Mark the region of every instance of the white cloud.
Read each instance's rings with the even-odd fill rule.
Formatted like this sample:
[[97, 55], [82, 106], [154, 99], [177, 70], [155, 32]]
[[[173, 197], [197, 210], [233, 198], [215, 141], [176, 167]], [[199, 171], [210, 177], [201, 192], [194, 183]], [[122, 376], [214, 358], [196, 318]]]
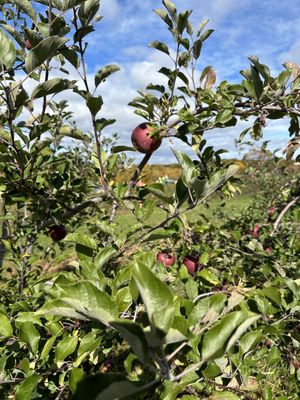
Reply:
[[[117, 132], [120, 136], [120, 143], [130, 144], [130, 134], [134, 127], [143, 121], [127, 103], [137, 95], [137, 90], [143, 90], [149, 82], [165, 84], [165, 78], [157, 72], [161, 67], [171, 65], [167, 56], [160, 52], [148, 48], [147, 44], [153, 40], [167, 41], [171, 48], [170, 34], [161, 20], [151, 11], [155, 8], [163, 8], [160, 0], [101, 0], [100, 14], [104, 16], [92, 35], [88, 36], [89, 45], [87, 54], [89, 78], [92, 83], [92, 73], [105, 64], [115, 63], [120, 65], [121, 71], [115, 74], [102, 84], [97, 92], [103, 96], [104, 102], [100, 117], [117, 118], [116, 124], [109, 128], [107, 132]], [[299, 0], [289, 0], [279, 9], [277, 0], [209, 0], [174, 0], [179, 11], [183, 9], [193, 9], [192, 19], [196, 29], [201, 20], [208, 17], [211, 21], [206, 27], [217, 29], [204, 45], [198, 67], [199, 71], [207, 65], [214, 65], [219, 82], [224, 79], [237, 82], [242, 80], [237, 71], [249, 67], [248, 55], [257, 54], [263, 63], [269, 64], [275, 75], [281, 68], [280, 63], [290, 60], [300, 63], [300, 42], [296, 38], [300, 35]], [[229, 156], [237, 155], [233, 140], [248, 124], [244, 123], [234, 128], [211, 131], [205, 135], [209, 143], [229, 150]], [[270, 139], [272, 148], [284, 146], [288, 140], [286, 121], [271, 121], [265, 132], [265, 140]], [[68, 99], [79, 126], [85, 129], [90, 128], [83, 99], [69, 91], [60, 96]], [[175, 160], [170, 149], [170, 143], [166, 140], [153, 157], [154, 162], [170, 162]], [[187, 148], [182, 142], [174, 141], [181, 148]], [[73, 80], [74, 70], [69, 78]]]

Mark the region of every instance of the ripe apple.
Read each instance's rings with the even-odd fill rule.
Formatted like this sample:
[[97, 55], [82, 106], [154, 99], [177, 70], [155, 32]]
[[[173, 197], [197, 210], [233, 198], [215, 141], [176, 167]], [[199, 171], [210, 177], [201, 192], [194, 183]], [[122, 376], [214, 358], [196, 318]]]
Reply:
[[270, 217], [274, 215], [276, 211], [276, 207], [272, 206], [273, 207], [269, 207], [268, 212], [268, 214]]
[[140, 152], [146, 154], [150, 154], [156, 150], [161, 144], [161, 139], [156, 138], [152, 137], [149, 137], [150, 132], [154, 129], [150, 127], [148, 127], [146, 123], [143, 123], [139, 125], [133, 130], [131, 137], [131, 140], [134, 147]]
[[252, 235], [255, 239], [256, 238], [260, 237], [260, 228], [261, 228], [259, 224], [255, 224], [254, 227], [253, 232], [252, 230]]
[[32, 45], [28, 39], [26, 39], [25, 42], [25, 46], [27, 50], [31, 50], [32, 49]]
[[176, 257], [175, 255], [171, 255], [167, 253], [163, 252], [158, 252], [156, 256], [156, 260], [160, 263], [166, 267], [172, 266], [175, 263]]
[[65, 226], [62, 224], [58, 224], [60, 225], [54, 225], [49, 228], [49, 234], [53, 241], [59, 241], [63, 239], [64, 239], [67, 234], [67, 230]]
[[265, 248], [264, 249], [265, 253], [269, 255], [272, 254], [273, 251], [271, 247], [267, 247]]
[[186, 255], [183, 260], [183, 263], [186, 267], [188, 271], [191, 275], [194, 275], [197, 270], [198, 270], [200, 265], [199, 262], [199, 257], [198, 255], [194, 255], [190, 254], [192, 255]]

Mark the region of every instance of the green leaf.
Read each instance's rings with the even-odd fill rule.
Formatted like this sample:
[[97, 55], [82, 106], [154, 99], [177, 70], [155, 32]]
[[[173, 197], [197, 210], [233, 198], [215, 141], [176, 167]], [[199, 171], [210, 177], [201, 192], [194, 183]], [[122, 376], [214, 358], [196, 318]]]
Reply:
[[76, 81], [70, 81], [66, 79], [58, 78], [54, 78], [49, 80], [42, 83], [35, 87], [31, 95], [32, 99], [36, 98], [40, 98], [54, 93], [56, 94], [63, 91], [68, 89], [72, 89]]
[[120, 70], [119, 66], [118, 66], [114, 64], [110, 64], [102, 68], [96, 73], [95, 78], [95, 87], [98, 87], [99, 84], [104, 81], [107, 77]]
[[241, 311], [235, 311], [230, 313], [224, 317], [205, 333], [203, 338], [202, 345], [202, 359], [205, 360], [213, 359], [221, 357], [234, 343], [245, 331], [249, 326], [259, 318], [258, 314], [248, 313]]
[[236, 395], [231, 392], [227, 391], [222, 391], [221, 393], [217, 392], [215, 392], [207, 399], [210, 400], [240, 400], [240, 398], [236, 396]]
[[161, 18], [169, 27], [170, 28], [172, 29], [173, 27], [173, 23], [171, 19], [169, 17], [166, 11], [162, 9], [155, 9], [154, 12], [156, 14], [161, 17]]
[[176, 192], [175, 196], [177, 204], [177, 208], [178, 207], [182, 206], [189, 196], [188, 188], [187, 187], [183, 182], [182, 178], [179, 178], [176, 184]]
[[172, 150], [180, 165], [182, 169], [182, 175], [181, 177], [182, 181], [186, 186], [191, 187], [194, 181], [197, 176], [197, 170], [192, 160], [186, 154], [176, 150], [172, 149]]
[[100, 5], [100, 1], [98, 0], [86, 0], [80, 7], [78, 11], [78, 15], [80, 19], [82, 25], [88, 25], [93, 19], [97, 13]]
[[31, 400], [32, 398], [32, 394], [34, 390], [37, 386], [40, 379], [40, 377], [36, 374], [34, 374], [30, 376], [27, 376], [20, 386], [17, 389], [15, 395], [15, 400]]
[[215, 121], [216, 125], [218, 123], [223, 125], [230, 121], [233, 115], [233, 109], [222, 109], [217, 115]]
[[76, 251], [79, 253], [86, 255], [90, 257], [93, 255], [94, 250], [98, 249], [97, 248], [97, 244], [94, 239], [86, 235], [85, 235], [78, 233], [71, 233], [66, 236], [64, 240], [67, 241], [75, 242], [76, 244]]
[[67, 39], [56, 36], [52, 36], [44, 39], [36, 46], [31, 50], [28, 53], [25, 59], [25, 68], [27, 73], [34, 71], [37, 67], [41, 66], [46, 60], [51, 58], [56, 55], [60, 47], [61, 47], [69, 40]]
[[87, 0], [64, 0], [63, 4], [63, 8], [62, 11], [65, 11], [71, 8], [76, 7], [76, 6], [81, 4]]
[[156, 85], [151, 83], [147, 85], [146, 89], [149, 90], [153, 90], [158, 91], [163, 94], [164, 92], [165, 94], [165, 87], [162, 85]]
[[225, 172], [221, 170], [219, 171], [211, 177], [209, 181], [204, 183], [198, 180], [195, 180], [193, 187], [197, 195], [198, 199], [202, 201], [213, 193], [219, 188], [232, 176], [237, 173], [239, 169], [238, 165], [233, 164], [228, 167], [228, 168], [226, 172]]
[[150, 43], [149, 46], [150, 47], [154, 48], [164, 53], [169, 55], [169, 50], [167, 45], [159, 41], [154, 41]]
[[245, 332], [250, 326], [258, 320], [261, 316], [253, 313], [249, 313], [247, 317], [238, 327], [234, 333], [230, 338], [226, 345], [225, 353], [226, 352], [234, 345], [234, 344]]
[[53, 348], [54, 343], [56, 339], [57, 335], [55, 335], [53, 336], [47, 340], [45, 344], [41, 353], [40, 358], [41, 361], [46, 359], [48, 355]]
[[[135, 395], [147, 389], [152, 386], [151, 384], [147, 384], [143, 386], [135, 382], [131, 382], [127, 380], [123, 375], [117, 374], [98, 374], [87, 378], [78, 383], [76, 392], [75, 393], [74, 400], [87, 400], [87, 392], [90, 400], [117, 400], [122, 399], [135, 398], [134, 394]], [[158, 382], [154, 380], [153, 385], [156, 384]]]
[[214, 31], [213, 29], [209, 29], [203, 33], [200, 37], [200, 38], [202, 41], [203, 43]]
[[142, 261], [136, 260], [133, 266], [133, 277], [145, 304], [150, 322], [157, 328], [167, 333], [171, 326], [175, 312], [175, 308], [173, 295], [168, 286], [162, 282], [154, 274]]
[[200, 57], [202, 46], [202, 41], [201, 39], [198, 39], [194, 42], [193, 47], [193, 55], [196, 60]]
[[77, 346], [78, 342], [78, 337], [74, 336], [68, 336], [63, 339], [59, 341], [55, 348], [55, 361], [58, 362], [62, 361], [74, 352]]
[[169, 204], [172, 204], [173, 202], [173, 201], [172, 197], [167, 196], [167, 195], [164, 190], [166, 186], [160, 183], [152, 183], [154, 184], [147, 185], [147, 190], [151, 193], [158, 197], [161, 200]]
[[287, 71], [282, 71], [275, 80], [274, 82], [278, 88], [286, 89], [285, 88], [287, 83], [290, 78], [292, 73], [291, 70], [285, 70]]
[[190, 10], [186, 10], [182, 12], [178, 15], [177, 26], [177, 28], [179, 33], [182, 34], [186, 27], [187, 27], [188, 19], [191, 14], [192, 11]]
[[111, 247], [109, 247], [102, 249], [97, 255], [95, 260], [95, 264], [96, 264], [98, 268], [100, 268], [112, 258], [117, 252], [115, 248]]
[[103, 100], [101, 96], [93, 97], [89, 96], [86, 101], [86, 104], [90, 111], [92, 115], [93, 116], [95, 117], [102, 107], [103, 104]]
[[83, 355], [85, 355], [97, 349], [101, 342], [102, 338], [100, 337], [97, 338], [95, 334], [96, 333], [90, 332], [87, 334], [81, 339], [79, 347], [77, 353], [79, 358], [80, 357]]
[[5, 22], [6, 21], [1, 20], [0, 23], [2, 28], [4, 28], [6, 32], [8, 32], [16, 41], [20, 46], [24, 47], [25, 44], [23, 36], [19, 33], [18, 29], [13, 28], [13, 27]]
[[122, 146], [112, 146], [111, 149], [111, 153], [114, 154], [126, 151], [135, 151], [137, 150], [133, 147], [128, 146], [124, 146], [120, 145]]
[[[107, 326], [110, 321], [118, 319], [118, 310], [116, 304], [111, 299], [107, 293], [99, 290], [92, 282], [85, 281], [81, 281], [77, 283], [69, 285], [56, 285], [56, 289], [60, 301], [64, 302], [73, 308], [78, 313], [87, 319], [99, 321]], [[39, 312], [41, 313], [42, 308]]]
[[78, 384], [84, 377], [84, 371], [80, 368], [72, 368], [69, 375], [69, 386], [73, 394], [74, 394], [77, 388]]
[[185, 51], [181, 53], [178, 59], [178, 65], [181, 66], [187, 67], [188, 65], [188, 63], [190, 59], [190, 53], [189, 51]]
[[35, 355], [37, 352], [40, 339], [40, 335], [39, 333], [32, 322], [25, 322], [20, 325], [19, 339], [27, 344], [31, 352]]
[[259, 75], [259, 73], [256, 67], [255, 66], [251, 66], [251, 71], [253, 84], [256, 96], [256, 97], [258, 100], [261, 96], [263, 92], [263, 83]]
[[72, 306], [65, 302], [59, 299], [54, 299], [56, 300], [50, 300], [45, 303], [46, 304], [34, 313], [39, 316], [45, 315], [62, 316], [64, 316], [70, 318], [77, 319], [81, 319], [85, 320], [89, 319], [87, 315], [83, 315], [75, 310], [74, 310]]
[[2, 314], [0, 314], [0, 337], [9, 337], [13, 335], [13, 331], [12, 326], [9, 320], [6, 315]]
[[91, 139], [89, 135], [83, 133], [80, 129], [72, 127], [73, 126], [67, 125], [63, 125], [63, 126], [59, 128], [58, 133], [59, 136], [64, 137], [69, 137], [73, 139], [79, 140], [87, 143], [91, 141]]
[[240, 351], [241, 355], [243, 355], [253, 348], [256, 344], [262, 340], [264, 336], [262, 332], [263, 331], [257, 330], [255, 331], [251, 331], [242, 336], [239, 342]]
[[62, 54], [71, 64], [74, 68], [78, 69], [80, 64], [79, 58], [77, 53], [76, 52], [76, 51], [66, 47], [62, 47], [64, 48], [60, 49], [60, 54]]
[[250, 56], [248, 58], [256, 68], [257, 70], [267, 82], [270, 80], [270, 70], [266, 65], [262, 64], [259, 62], [259, 58], [256, 56]]
[[3, 65], [8, 69], [12, 68], [15, 62], [16, 58], [16, 50], [12, 40], [0, 29], [0, 44], [1, 42], [0, 49], [0, 66]]
[[141, 362], [146, 363], [148, 360], [148, 347], [146, 339], [143, 331], [141, 327], [136, 323], [132, 321], [128, 320], [123, 320], [119, 319], [119, 320], [111, 322], [111, 326], [115, 328], [125, 339], [129, 344], [135, 354], [137, 355]]
[[205, 26], [208, 24], [209, 20], [208, 19], [204, 19], [206, 20], [203, 20], [200, 24], [199, 28], [197, 32], [197, 36], [199, 37]]
[[14, 0], [15, 5], [32, 19], [33, 23], [37, 21], [37, 15], [31, 3], [31, 1], [25, 0]]
[[176, 18], [177, 11], [175, 5], [169, 0], [162, 0], [163, 5], [166, 7], [171, 17], [174, 19]]
[[74, 43], [75, 43], [81, 40], [86, 36], [95, 30], [93, 26], [91, 25], [87, 25], [89, 26], [84, 26], [79, 28], [75, 33], [73, 37]]

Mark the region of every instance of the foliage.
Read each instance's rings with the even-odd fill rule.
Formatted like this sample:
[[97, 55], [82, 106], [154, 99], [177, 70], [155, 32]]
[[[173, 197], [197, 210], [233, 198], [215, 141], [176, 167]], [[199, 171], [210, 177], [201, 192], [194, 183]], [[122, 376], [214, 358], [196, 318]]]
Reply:
[[[223, 81], [216, 86], [216, 73], [210, 65], [199, 72], [196, 67], [204, 43], [212, 33], [204, 20], [196, 31], [190, 23], [191, 10], [179, 12], [171, 1], [163, 0], [163, 9], [154, 10], [166, 25], [173, 39], [174, 48], [156, 40], [149, 45], [170, 57], [174, 68], [161, 67], [160, 72], [166, 79], [166, 86], [150, 83], [130, 104], [153, 128], [152, 134], [163, 140], [176, 136], [192, 148], [195, 160], [177, 149], [172, 149], [181, 171], [173, 187], [157, 182], [140, 187], [137, 183], [151, 157], [147, 153], [126, 182], [119, 179], [130, 163], [125, 154], [126, 146], [115, 146], [116, 135], [106, 138], [103, 132], [116, 121], [99, 117], [102, 107], [101, 84], [120, 68], [115, 65], [104, 65], [90, 81], [86, 71], [85, 58], [88, 37], [99, 20], [99, 0], [20, 0], [1, 2], [0, 51], [0, 150], [2, 216], [0, 307], [0, 393], [3, 398], [29, 399], [38, 398], [70, 398], [113, 399], [119, 398], [158, 399], [299, 399], [300, 360], [299, 303], [299, 213], [295, 206], [299, 200], [299, 178], [291, 176], [281, 160], [263, 150], [270, 160], [259, 169], [249, 169], [249, 180], [256, 178], [262, 190], [251, 206], [237, 216], [227, 219], [222, 211], [222, 199], [216, 213], [218, 221], [211, 221], [203, 214], [197, 222], [189, 223], [185, 214], [202, 203], [209, 205], [210, 195], [232, 196], [239, 191], [236, 175], [240, 166], [222, 159], [222, 151], [207, 145], [205, 136], [211, 129], [234, 126], [241, 120], [255, 119], [253, 125], [241, 134], [240, 142], [249, 131], [253, 139], [261, 139], [266, 120], [288, 117], [290, 121], [290, 140], [286, 147], [287, 159], [291, 161], [299, 145], [299, 66], [287, 62], [277, 78], [254, 56], [250, 57], [250, 69], [241, 72], [244, 79], [239, 85]], [[77, 126], [66, 100], [57, 100], [71, 91], [79, 95], [90, 119], [91, 131], [85, 132]], [[47, 231], [52, 225], [67, 225], [68, 234], [63, 241], [52, 242]], [[155, 256], [160, 248], [176, 255], [176, 263], [167, 269], [159, 264]], [[195, 274], [189, 274], [182, 261], [189, 253], [199, 258], [199, 267]], [[127, 230], [120, 229], [116, 215], [124, 209], [132, 218]], [[163, 210], [164, 216], [158, 224], [151, 223], [156, 208]], [[69, 79], [71, 67], [78, 71], [78, 79]], [[29, 81], [34, 88], [30, 91], [26, 88]], [[78, 144], [67, 145], [71, 139]]]

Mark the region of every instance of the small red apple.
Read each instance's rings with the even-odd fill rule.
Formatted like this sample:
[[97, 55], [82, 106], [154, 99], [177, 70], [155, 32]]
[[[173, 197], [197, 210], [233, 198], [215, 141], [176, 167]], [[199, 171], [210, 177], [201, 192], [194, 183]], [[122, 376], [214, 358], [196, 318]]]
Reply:
[[256, 238], [260, 237], [260, 228], [261, 228], [259, 224], [255, 224], [254, 227], [253, 232], [252, 230], [252, 235], [255, 239]]
[[191, 275], [194, 275], [197, 270], [198, 270], [200, 266], [199, 261], [199, 256], [195, 255], [188, 255], [184, 257], [183, 262], [183, 263], [186, 267], [188, 271]]
[[65, 226], [62, 224], [58, 224], [60, 225], [54, 225], [49, 228], [49, 234], [53, 241], [59, 241], [63, 239], [64, 239], [67, 234], [67, 230]]
[[292, 363], [295, 369], [300, 369], [300, 359], [296, 359], [292, 361]]
[[146, 123], [143, 123], [139, 125], [133, 130], [131, 137], [131, 140], [134, 147], [140, 152], [145, 154], [149, 154], [153, 153], [156, 149], [158, 149], [161, 144], [161, 139], [156, 138], [152, 137], [149, 137], [150, 132], [154, 129], [150, 127], [148, 127]]
[[175, 255], [171, 255], [167, 253], [162, 252], [158, 252], [156, 256], [156, 260], [160, 263], [166, 267], [172, 266], [175, 263], [176, 257]]
[[267, 247], [265, 248], [264, 249], [265, 253], [269, 255], [272, 254], [273, 251], [271, 247]]
[[276, 211], [276, 207], [272, 206], [273, 207], [269, 207], [268, 212], [268, 214], [270, 217], [274, 215]]
[[25, 46], [27, 50], [31, 50], [32, 49], [32, 45], [28, 39], [26, 39], [25, 42]]

